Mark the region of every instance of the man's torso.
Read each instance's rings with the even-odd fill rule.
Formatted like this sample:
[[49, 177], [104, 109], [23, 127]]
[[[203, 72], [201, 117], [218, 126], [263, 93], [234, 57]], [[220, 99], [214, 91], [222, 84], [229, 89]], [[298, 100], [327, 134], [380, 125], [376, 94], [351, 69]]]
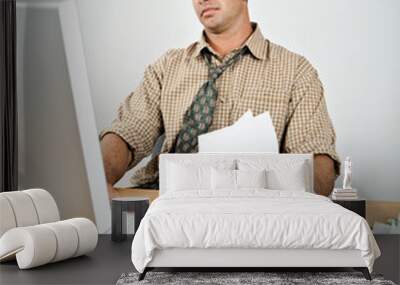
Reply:
[[[279, 143], [281, 144], [285, 131], [285, 127], [293, 109], [291, 94], [291, 89], [296, 76], [297, 67], [304, 58], [264, 39], [262, 43], [259, 38], [255, 47], [259, 49], [256, 53], [260, 56], [265, 54], [265, 58], [258, 58], [249, 52], [240, 60], [224, 72], [216, 82], [218, 97], [211, 126], [208, 131], [216, 130], [231, 125], [247, 111], [251, 110], [254, 116], [266, 111], [270, 113]], [[208, 77], [208, 68], [202, 56], [194, 56], [198, 42], [185, 49], [175, 49], [168, 51], [163, 60], [163, 74], [160, 100], [160, 106], [165, 134], [165, 140], [161, 148], [161, 153], [170, 152], [173, 148], [178, 133], [182, 125], [184, 114], [191, 104], [199, 89]], [[153, 159], [145, 168], [139, 170], [132, 182], [137, 183], [149, 182], [139, 177], [145, 177], [157, 171], [157, 159]], [[214, 58], [214, 63], [218, 65], [222, 63]], [[223, 61], [227, 60], [231, 55], [230, 53]]]

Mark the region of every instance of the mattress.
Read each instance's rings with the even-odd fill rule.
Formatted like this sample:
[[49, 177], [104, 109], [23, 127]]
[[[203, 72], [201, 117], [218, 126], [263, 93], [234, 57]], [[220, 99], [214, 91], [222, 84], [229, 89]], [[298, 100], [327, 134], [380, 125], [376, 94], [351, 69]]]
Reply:
[[328, 198], [308, 192], [267, 190], [263, 189], [242, 189], [238, 191], [231, 191], [227, 190], [217, 192], [193, 190], [165, 193], [153, 202], [141, 223], [132, 243], [132, 261], [136, 269], [141, 273], [152, 260], [157, 250], [176, 249], [291, 249], [358, 250], [368, 269], [372, 272], [374, 260], [381, 254], [369, 227], [368, 223], [360, 216], [334, 203]]

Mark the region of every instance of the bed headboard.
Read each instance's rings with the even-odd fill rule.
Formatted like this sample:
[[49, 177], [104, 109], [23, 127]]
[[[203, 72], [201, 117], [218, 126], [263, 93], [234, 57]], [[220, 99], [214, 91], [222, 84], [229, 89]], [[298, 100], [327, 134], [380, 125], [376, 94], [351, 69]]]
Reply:
[[185, 154], [169, 153], [167, 154], [161, 154], [159, 158], [159, 194], [161, 195], [166, 192], [166, 188], [168, 176], [167, 174], [168, 164], [172, 162], [179, 162], [186, 161], [189, 163], [194, 165], [199, 164], [203, 165], [208, 164], [212, 165], [214, 163], [222, 160], [227, 161], [231, 160], [234, 164], [236, 160], [245, 159], [267, 159], [273, 161], [279, 160], [281, 159], [293, 161], [304, 161], [308, 167], [304, 168], [306, 172], [305, 174], [309, 182], [310, 182], [307, 191], [312, 193], [314, 192], [313, 187], [313, 154], [288, 154], [266, 153], [197, 153]]

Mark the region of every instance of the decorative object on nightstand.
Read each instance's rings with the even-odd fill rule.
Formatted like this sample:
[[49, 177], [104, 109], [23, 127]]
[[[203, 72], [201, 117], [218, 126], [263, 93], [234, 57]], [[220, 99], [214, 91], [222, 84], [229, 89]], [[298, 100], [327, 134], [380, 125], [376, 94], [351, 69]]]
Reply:
[[334, 200], [357, 200], [359, 199], [358, 194], [356, 189], [348, 189], [334, 188], [331, 198]]
[[358, 198], [358, 194], [356, 189], [352, 188], [352, 163], [350, 157], [346, 157], [344, 164], [344, 171], [343, 188], [334, 188], [332, 193], [331, 198], [333, 202], [338, 204], [345, 208], [358, 214], [364, 218], [366, 218], [366, 200]]
[[366, 218], [366, 200], [364, 199], [354, 199], [350, 200], [346, 199], [342, 200], [343, 199], [332, 199], [333, 202], [338, 204], [347, 209], [356, 213], [361, 216], [361, 217]]
[[352, 163], [350, 157], [346, 157], [344, 164], [344, 171], [343, 188], [335, 188], [331, 196], [333, 200], [357, 200], [358, 198], [358, 194], [356, 189], [353, 189], [351, 184], [352, 182]]
[[112, 232], [111, 237], [112, 241], [122, 241], [126, 239], [128, 230], [126, 225], [128, 221], [123, 217], [126, 217], [128, 212], [134, 212], [134, 232], [136, 233], [140, 223], [146, 212], [149, 206], [149, 198], [145, 197], [121, 197], [117, 198], [112, 198]]
[[344, 172], [343, 189], [348, 189], [348, 190], [352, 189], [351, 182], [352, 184], [352, 164], [351, 159], [350, 157], [346, 157], [344, 164], [345, 171]]

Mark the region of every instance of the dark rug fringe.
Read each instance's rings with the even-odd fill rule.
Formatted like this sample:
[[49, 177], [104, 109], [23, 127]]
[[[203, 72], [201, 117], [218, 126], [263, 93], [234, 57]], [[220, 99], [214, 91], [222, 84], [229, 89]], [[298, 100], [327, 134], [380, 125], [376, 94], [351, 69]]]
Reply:
[[262, 284], [269, 285], [297, 285], [301, 284], [330, 285], [396, 285], [391, 281], [386, 280], [380, 275], [372, 275], [373, 281], [367, 281], [360, 272], [156, 272], [148, 272], [144, 280], [138, 281], [139, 273], [123, 273], [117, 281], [116, 285], [140, 285], [155, 284], [160, 285], [169, 284], [173, 285], [194, 284], [232, 285]]

